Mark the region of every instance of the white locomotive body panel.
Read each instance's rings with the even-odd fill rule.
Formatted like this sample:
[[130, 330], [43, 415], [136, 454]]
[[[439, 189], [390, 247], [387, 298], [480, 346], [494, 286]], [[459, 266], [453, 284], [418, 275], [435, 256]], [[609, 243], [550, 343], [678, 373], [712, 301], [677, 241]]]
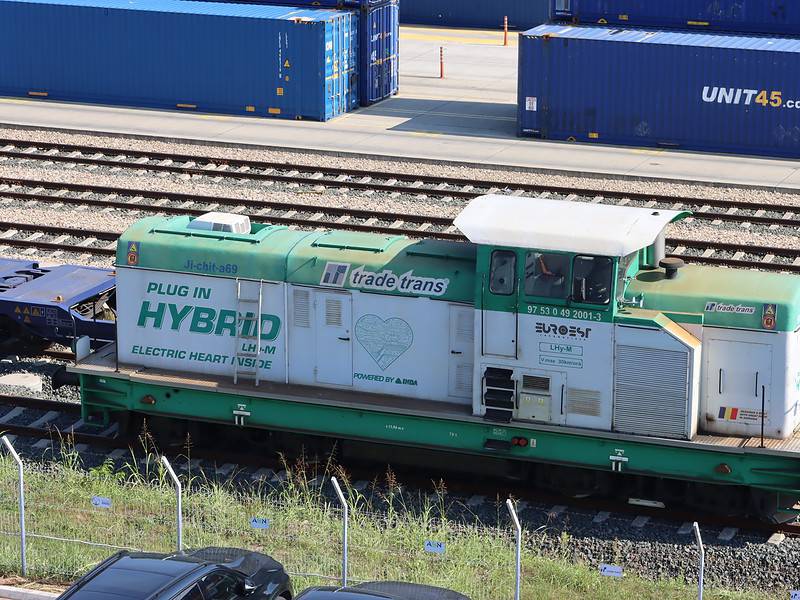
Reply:
[[261, 289], [261, 340], [255, 341], [255, 320], [243, 323], [238, 315], [257, 314], [258, 302], [242, 302], [237, 297], [237, 283], [235, 279], [159, 271], [121, 268], [118, 272], [118, 349], [120, 362], [170, 370], [234, 376], [234, 368], [251, 369], [257, 362], [260, 379], [283, 383], [286, 377], [284, 283], [252, 282], [241, 290], [247, 300], [256, 299]]
[[[258, 364], [258, 380], [346, 388], [361, 391], [448, 402], [471, 403], [472, 390], [473, 307], [426, 298], [394, 296], [266, 282], [121, 268], [118, 279], [119, 357], [120, 362], [170, 370], [229, 376], [250, 372]], [[254, 315], [258, 311], [260, 290], [261, 340], [256, 347]]]

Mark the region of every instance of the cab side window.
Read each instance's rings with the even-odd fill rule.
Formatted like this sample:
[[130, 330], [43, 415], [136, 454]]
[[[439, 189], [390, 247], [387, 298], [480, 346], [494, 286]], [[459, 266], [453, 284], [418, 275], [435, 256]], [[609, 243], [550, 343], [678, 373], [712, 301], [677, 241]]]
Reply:
[[238, 581], [232, 574], [221, 571], [215, 571], [206, 576], [201, 580], [200, 584], [205, 600], [239, 600], [243, 597], [238, 594]]
[[189, 589], [174, 597], [174, 600], [204, 600], [204, 599], [197, 584], [193, 584]]
[[509, 295], [513, 294], [515, 289], [516, 255], [513, 251], [497, 250], [491, 254], [490, 277], [490, 291], [495, 294], [502, 295]]
[[609, 303], [612, 285], [613, 265], [613, 260], [607, 257], [589, 256], [576, 256], [573, 265], [572, 290], [572, 298], [573, 302], [603, 305]]
[[570, 257], [565, 255], [553, 253], [527, 252], [525, 266], [525, 277], [524, 290], [526, 295], [550, 298], [567, 298], [567, 279]]

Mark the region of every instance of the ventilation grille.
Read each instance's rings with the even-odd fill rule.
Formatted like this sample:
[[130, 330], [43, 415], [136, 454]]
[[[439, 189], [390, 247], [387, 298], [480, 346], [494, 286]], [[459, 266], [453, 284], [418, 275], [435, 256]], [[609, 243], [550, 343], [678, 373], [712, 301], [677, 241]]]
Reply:
[[615, 359], [615, 390], [613, 424], [615, 431], [671, 438], [687, 438], [689, 358], [688, 353], [635, 346], [617, 345]]
[[335, 326], [339, 327], [342, 326], [342, 301], [338, 299], [325, 298], [325, 322], [327, 326]]
[[456, 365], [455, 369], [455, 390], [458, 395], [462, 395], [468, 397], [472, 395], [473, 379], [473, 365], [471, 364], [466, 363]]
[[537, 376], [525, 375], [524, 374], [522, 382], [522, 387], [524, 391], [529, 391], [534, 392], [536, 391], [549, 392], [550, 388], [550, 378]]
[[571, 388], [567, 388], [567, 412], [571, 414], [595, 417], [601, 417], [601, 396], [600, 391]]
[[467, 309], [459, 310], [456, 317], [455, 332], [455, 336], [457, 340], [470, 344], [472, 344], [474, 340], [474, 324], [472, 311]]
[[310, 328], [310, 290], [293, 289], [293, 296], [294, 325], [300, 327]]

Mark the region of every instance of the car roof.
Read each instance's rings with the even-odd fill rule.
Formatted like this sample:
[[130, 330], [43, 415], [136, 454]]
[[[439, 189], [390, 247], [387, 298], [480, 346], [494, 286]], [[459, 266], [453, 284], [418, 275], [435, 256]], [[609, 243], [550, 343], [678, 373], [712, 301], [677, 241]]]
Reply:
[[366, 582], [355, 586], [356, 589], [363, 590], [367, 590], [388, 595], [399, 600], [470, 600], [468, 597], [452, 590], [428, 585], [389, 581], [380, 581], [378, 582]]
[[107, 565], [83, 583], [79, 583], [79, 589], [68, 597], [82, 600], [119, 599], [134, 599], [139, 600], [148, 598], [160, 590], [192, 572], [203, 568], [204, 563], [193, 560], [181, 560], [182, 557], [166, 555], [137, 553], [121, 556], [115, 561]]
[[350, 587], [342, 587], [324, 586], [306, 589], [295, 600], [470, 600], [467, 596], [448, 589], [420, 584], [386, 581], [366, 582]]

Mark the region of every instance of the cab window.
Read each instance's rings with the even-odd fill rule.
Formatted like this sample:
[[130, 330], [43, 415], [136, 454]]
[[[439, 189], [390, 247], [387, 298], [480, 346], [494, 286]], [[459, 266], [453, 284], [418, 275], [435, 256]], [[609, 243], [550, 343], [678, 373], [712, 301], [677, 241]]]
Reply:
[[490, 277], [490, 291], [495, 294], [502, 295], [510, 295], [514, 293], [515, 287], [516, 259], [516, 255], [513, 251], [497, 250], [491, 254]]
[[565, 298], [567, 294], [567, 279], [570, 256], [561, 254], [536, 252], [527, 252], [525, 266], [525, 278], [524, 289], [526, 295], [550, 298]]
[[589, 256], [576, 256], [573, 265], [572, 290], [572, 301], [579, 303], [596, 304], [601, 305], [609, 303], [612, 284], [613, 266], [613, 259], [607, 257]]
[[174, 598], [174, 600], [204, 600], [201, 592], [197, 584], [193, 585], [187, 590], [183, 592]]

